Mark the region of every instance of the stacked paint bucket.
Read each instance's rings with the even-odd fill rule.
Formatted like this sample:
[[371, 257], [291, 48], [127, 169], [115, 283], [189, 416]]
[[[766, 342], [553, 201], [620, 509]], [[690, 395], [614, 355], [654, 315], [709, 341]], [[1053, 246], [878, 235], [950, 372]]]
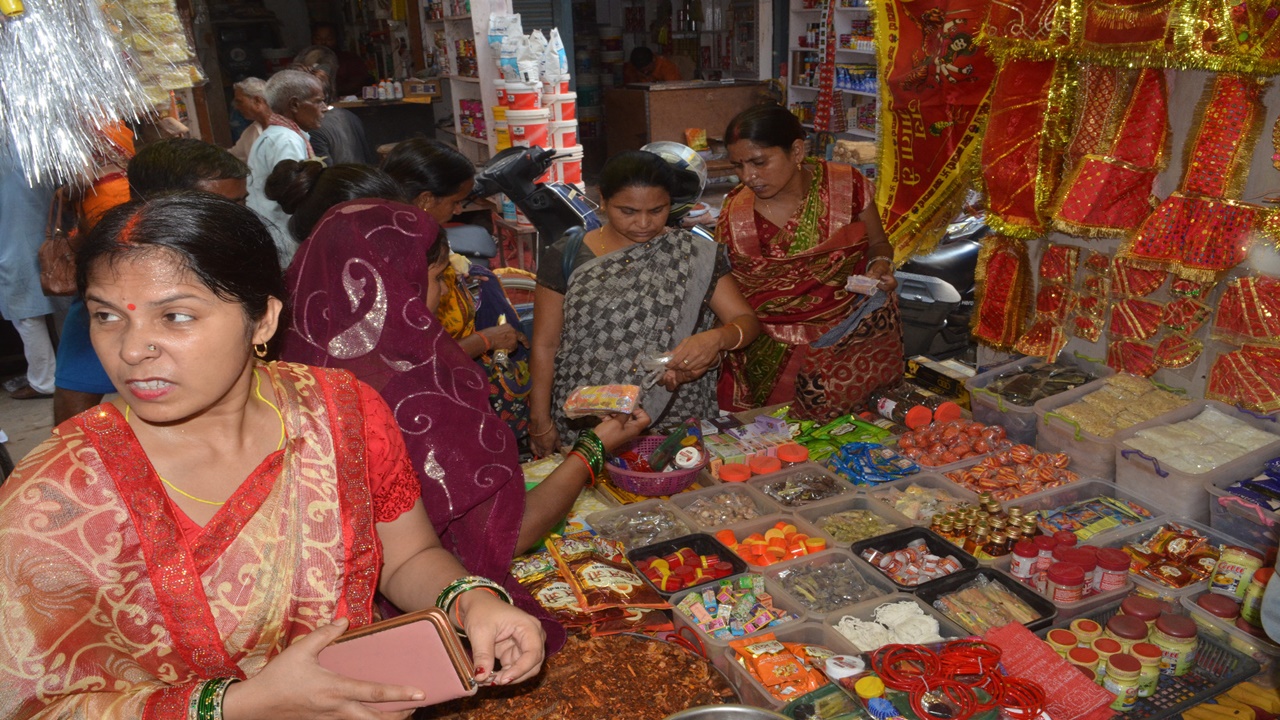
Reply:
[[[577, 95], [570, 90], [570, 76], [547, 77], [543, 83], [533, 84], [498, 81], [495, 92], [498, 102], [494, 107], [496, 149], [500, 151], [515, 146], [553, 148], [558, 152], [547, 174], [537, 180], [541, 182], [561, 182], [575, 185], [583, 189], [581, 171], [583, 151], [578, 139]], [[525, 225], [529, 223], [508, 200], [503, 205], [503, 218]]]

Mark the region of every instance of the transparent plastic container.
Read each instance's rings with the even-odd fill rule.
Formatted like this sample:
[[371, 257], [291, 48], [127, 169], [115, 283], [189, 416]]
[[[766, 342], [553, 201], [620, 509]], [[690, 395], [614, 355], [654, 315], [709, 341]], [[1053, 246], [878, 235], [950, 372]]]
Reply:
[[[648, 500], [641, 502], [622, 506], [615, 509], [594, 513], [587, 518], [587, 524], [600, 535], [609, 539], [622, 542], [626, 551], [634, 550], [644, 546], [694, 533], [696, 524], [675, 506], [667, 501], [659, 500]], [[660, 533], [658, 537], [652, 537], [642, 540], [634, 539], [634, 534], [617, 535], [612, 531], [616, 524], [627, 518], [634, 518], [644, 514], [659, 511], [664, 512], [671, 517], [672, 523], [667, 531]]]
[[1117, 603], [1133, 591], [1136, 586], [1131, 576], [1122, 587], [1088, 596], [1075, 603], [1066, 603], [1055, 601], [1046, 594], [1029, 585], [1024, 584], [1010, 574], [1012, 555], [1007, 555], [992, 561], [989, 567], [999, 570], [1009, 576], [1012, 581], [1016, 582], [1053, 604], [1056, 609], [1056, 623], [1086, 615], [1112, 603]]
[[760, 517], [784, 512], [781, 506], [765, 495], [744, 484], [720, 484], [714, 486], [673, 496], [669, 501], [682, 511], [701, 530], [712, 533], [736, 523], [703, 523], [696, 513], [688, 511], [688, 507], [703, 498], [712, 499], [725, 493], [729, 493], [740, 497], [754, 505]]
[[[822, 646], [840, 655], [857, 655], [857, 649], [833, 628], [820, 622], [804, 622], [781, 626], [773, 632], [779, 642], [793, 642]], [[794, 698], [778, 700], [738, 662], [736, 650], [728, 647], [725, 651], [727, 657], [728, 673], [731, 683], [737, 688], [743, 704], [771, 709], [778, 711]]]
[[[979, 568], [959, 572], [931, 584], [927, 590], [917, 593], [917, 597], [924, 602], [933, 605], [938, 599], [955, 592], [961, 587], [981, 577], [990, 582], [998, 582], [1026, 604], [1031, 610], [1039, 614], [1038, 618], [1024, 624], [1029, 630], [1034, 631], [1052, 625], [1057, 617], [1057, 610], [1054, 603], [1006, 573], [992, 568]], [[941, 612], [935, 605], [934, 609]]]
[[895, 593], [899, 590], [881, 573], [846, 549], [838, 549], [811, 556], [794, 559], [767, 568], [764, 572], [767, 586], [772, 588], [772, 593], [785, 595], [795, 605], [805, 608], [808, 620], [821, 621], [833, 608], [819, 610], [808, 600], [789, 590], [779, 579], [783, 575], [800, 567], [827, 566], [838, 563], [851, 562], [857, 574], [871, 593], [866, 599]]
[[[863, 551], [874, 550], [887, 554], [901, 550], [917, 540], [923, 540], [929, 553], [940, 558], [953, 557], [961, 566], [955, 572], [978, 567], [978, 562], [973, 556], [936, 533], [923, 527], [910, 527], [898, 531], [855, 543], [851, 546], [850, 551], [861, 559]], [[942, 582], [947, 576], [937, 577], [915, 585], [907, 585], [894, 580], [878, 568], [874, 568], [901, 592], [908, 593], [916, 593]]]
[[[806, 506], [795, 512], [797, 516], [811, 523], [821, 531], [820, 521], [829, 516], [846, 511], [863, 510], [875, 515], [889, 526], [882, 534], [913, 525], [915, 524], [903, 515], [882, 502], [876, 500], [867, 495], [860, 493], [852, 496], [844, 495], [825, 501]], [[830, 533], [826, 533], [838, 547], [850, 544], [836, 539]]]
[[1227, 491], [1227, 487], [1244, 478], [1233, 479], [1225, 476], [1205, 481], [1205, 489], [1208, 494], [1209, 512], [1209, 524], [1212, 528], [1248, 541], [1259, 547], [1275, 546], [1280, 538], [1280, 513], [1272, 512]]
[[765, 490], [766, 486], [785, 481], [790, 477], [803, 474], [813, 474], [825, 476], [835, 481], [839, 490], [838, 495], [855, 492], [855, 487], [849, 482], [819, 465], [812, 463], [804, 463], [773, 473], [752, 478], [748, 481], [748, 485], [782, 507], [784, 512], [793, 512], [807, 505], [832, 499], [831, 497], [790, 505], [776, 498]]
[[[695, 592], [699, 593], [705, 588], [692, 588], [672, 595], [669, 602], [673, 607], [672, 614], [675, 631], [680, 633], [682, 628], [687, 628], [695, 634], [705, 650], [704, 655], [716, 668], [728, 673], [729, 661], [725, 651], [730, 649], [730, 639], [712, 638], [692, 619], [676, 608], [685, 596]], [[791, 612], [797, 619], [771, 627], [767, 627], [741, 637], [756, 637], [771, 631], [775, 632], [792, 624], [797, 624], [803, 621], [807, 614], [804, 608], [796, 604], [787, 596], [776, 596], [766, 578], [765, 589], [773, 598], [773, 607]], [[735, 585], [744, 574], [726, 578]], [[757, 570], [753, 574], [761, 574]]]
[[[1165, 508], [1174, 515], [1205, 523], [1209, 521], [1208, 495], [1204, 485], [1221, 480], [1234, 481], [1251, 478], [1261, 472], [1266, 462], [1280, 454], [1280, 422], [1211, 400], [1197, 400], [1159, 417], [1117, 433], [1114, 439], [1116, 466], [1116, 482], [1121, 488], [1160, 496]], [[1206, 472], [1193, 474], [1162, 466], [1158, 458], [1153, 458], [1129, 446], [1127, 441], [1142, 430], [1152, 427], [1175, 424], [1195, 417], [1210, 407], [1276, 436], [1275, 441]]]
[[[780, 513], [742, 522], [722, 529], [730, 530], [739, 542], [755, 533], [764, 533], [781, 521], [782, 522], [795, 525], [798, 533], [823, 539], [827, 545], [821, 550], [801, 557], [809, 557], [830, 551], [835, 545], [835, 540], [804, 519], [792, 514]], [[736, 555], [747, 562], [750, 570], [754, 572], [762, 572], [765, 568], [796, 558], [785, 558], [769, 565], [753, 565], [745, 555]]]
[[[855, 643], [847, 638], [836, 629], [839, 622], [844, 616], [851, 616], [863, 621], [874, 621], [874, 612], [880, 607], [887, 604], [902, 602], [911, 602], [919, 606], [923, 612], [938, 621], [940, 634], [944, 640], [968, 637], [969, 633], [944, 616], [931, 606], [914, 595], [899, 593], [842, 608], [828, 614], [823, 620], [823, 624], [832, 628], [852, 646], [857, 647]], [[872, 652], [875, 648], [859, 648], [859, 652]]]
[[877, 486], [866, 491], [867, 496], [904, 516], [913, 524], [919, 526], [927, 526], [931, 524], [932, 515], [916, 517], [913, 511], [904, 512], [900, 509], [895, 509], [888, 499], [893, 490], [904, 491], [913, 486], [943, 492], [953, 498], [954, 502], [946, 503], [947, 508], [956, 507], [963, 504], [978, 504], [978, 495], [952, 482], [943, 476], [930, 473], [921, 474]]
[[1182, 596], [1181, 603], [1186, 613], [1196, 622], [1200, 632], [1208, 634], [1232, 648], [1253, 658], [1261, 667], [1264, 684], [1274, 688], [1276, 681], [1277, 659], [1280, 658], [1280, 646], [1268, 638], [1251, 635], [1237, 628], [1233, 623], [1213, 615], [1199, 606], [1196, 601], [1205, 593], [1198, 592], [1191, 595]]
[[1058, 395], [1042, 399], [1035, 404], [1034, 409], [1038, 423], [1035, 445], [1042, 452], [1065, 452], [1072, 458], [1071, 468], [1082, 476], [1110, 480], [1115, 478], [1115, 455], [1112, 437], [1102, 437], [1081, 429], [1077, 423], [1056, 413], [1058, 409], [1075, 402], [1105, 385], [1105, 379], [1099, 379]]
[[[1037, 511], [1051, 511], [1078, 502], [1098, 497], [1109, 497], [1134, 503], [1151, 512], [1151, 517], [1141, 522], [1167, 517], [1168, 513], [1144, 494], [1123, 489], [1114, 483], [1098, 480], [1081, 480], [1074, 483], [1033, 494], [1005, 503], [1006, 508], [1020, 508], [1027, 514]], [[1082, 538], [1081, 542], [1104, 539], [1112, 533], [1121, 532], [1140, 523], [1128, 526], [1120, 526], [1100, 532], [1089, 538]]]
[[[1010, 439], [1017, 443], [1035, 445], [1038, 420], [1034, 406], [1019, 406], [1008, 402], [1002, 397], [986, 389], [997, 378], [1005, 373], [1042, 362], [1042, 358], [1024, 357], [965, 380], [965, 386], [969, 391], [973, 418], [989, 425], [1000, 425], [1005, 427]], [[1099, 365], [1070, 356], [1060, 355], [1059, 363], [1074, 365], [1088, 371], [1097, 379], [1113, 375], [1115, 371], [1103, 365]]]
[[[1206, 537], [1211, 545], [1234, 545], [1254, 550], [1261, 555], [1266, 555], [1264, 550], [1250, 543], [1199, 523], [1175, 516], [1171, 516], [1152, 520], [1127, 528], [1122, 532], [1117, 531], [1091, 540], [1084, 544], [1102, 547], [1123, 548], [1127, 543], [1144, 541], [1169, 522], [1175, 522], [1184, 527], [1192, 528]], [[1182, 597], [1199, 593], [1207, 589], [1209, 578], [1188, 584], [1185, 588], [1174, 588], [1139, 575], [1131, 570], [1129, 577], [1137, 586], [1137, 591], [1141, 594], [1177, 604]]]

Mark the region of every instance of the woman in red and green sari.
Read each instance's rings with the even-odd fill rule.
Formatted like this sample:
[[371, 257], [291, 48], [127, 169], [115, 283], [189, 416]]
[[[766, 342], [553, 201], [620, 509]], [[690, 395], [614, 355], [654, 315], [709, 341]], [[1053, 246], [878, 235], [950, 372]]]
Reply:
[[[797, 119], [780, 105], [760, 105], [742, 112], [729, 123], [725, 136], [730, 158], [742, 182], [726, 197], [717, 228], [717, 240], [728, 246], [733, 275], [759, 318], [764, 333], [742, 351], [728, 354], [717, 390], [722, 410], [738, 411], [790, 401], [794, 418], [831, 419], [862, 406], [871, 390], [898, 382], [904, 373], [903, 343], [893, 275], [893, 253], [879, 220], [871, 185], [854, 167], [805, 158], [804, 130]], [[877, 293], [869, 296], [845, 291], [847, 279], [856, 274], [877, 279]]]

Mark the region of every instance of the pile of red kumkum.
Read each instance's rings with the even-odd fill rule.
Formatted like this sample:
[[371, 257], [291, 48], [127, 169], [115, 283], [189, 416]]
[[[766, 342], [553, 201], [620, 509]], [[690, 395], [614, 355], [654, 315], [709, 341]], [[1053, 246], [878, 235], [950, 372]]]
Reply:
[[538, 678], [518, 685], [483, 687], [475, 696], [424, 709], [416, 716], [441, 720], [601, 720], [609, 718], [632, 720], [661, 720], [678, 711], [702, 705], [736, 702], [736, 695], [723, 676], [706, 661], [679, 646], [628, 634], [593, 638], [571, 637], [564, 648], [547, 660]]

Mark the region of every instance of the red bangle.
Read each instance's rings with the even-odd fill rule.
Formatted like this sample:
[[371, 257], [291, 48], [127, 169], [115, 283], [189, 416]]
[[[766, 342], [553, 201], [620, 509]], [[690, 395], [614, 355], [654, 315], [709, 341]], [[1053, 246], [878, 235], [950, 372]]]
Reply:
[[[453, 610], [454, 618], [458, 628], [464, 629], [463, 623], [460, 614], [460, 609], [459, 604], [455, 599]], [[476, 590], [483, 590], [490, 593], [496, 598], [503, 599], [493, 588], [481, 586], [471, 589]]]
[[484, 344], [484, 352], [488, 352], [492, 349], [492, 344], [490, 340], [481, 332], [475, 333], [479, 336]]
[[596, 483], [595, 473], [586, 457], [580, 452], [575, 450], [568, 453], [569, 456], [578, 458], [584, 465], [588, 471], [589, 477], [588, 487], [594, 487]]

